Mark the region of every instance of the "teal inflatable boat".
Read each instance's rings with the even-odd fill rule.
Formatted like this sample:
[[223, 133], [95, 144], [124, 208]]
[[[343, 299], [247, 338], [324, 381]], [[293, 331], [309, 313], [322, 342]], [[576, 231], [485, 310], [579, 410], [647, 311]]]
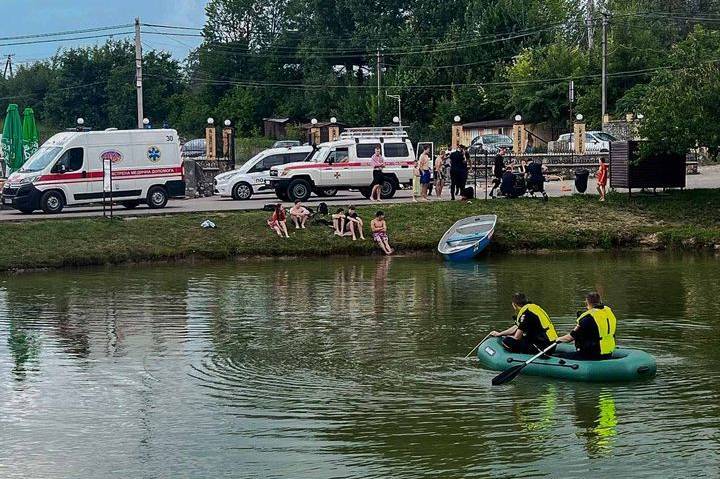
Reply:
[[[635, 349], [616, 348], [611, 359], [598, 361], [588, 361], [563, 358], [561, 355], [575, 352], [574, 345], [565, 343], [557, 346], [555, 355], [548, 358], [538, 358], [523, 369], [522, 374], [550, 377], [578, 381], [593, 382], [610, 382], [643, 380], [654, 377], [656, 373], [656, 363], [654, 357], [643, 351]], [[502, 371], [521, 364], [532, 357], [531, 355], [510, 353], [502, 346], [500, 338], [490, 337], [481, 344], [478, 349], [478, 360], [485, 367], [493, 370]]]

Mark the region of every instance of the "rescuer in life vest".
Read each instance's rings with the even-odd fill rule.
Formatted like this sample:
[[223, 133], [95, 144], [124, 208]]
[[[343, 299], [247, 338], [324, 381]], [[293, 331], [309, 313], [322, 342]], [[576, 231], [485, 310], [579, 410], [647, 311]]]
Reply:
[[515, 312], [515, 325], [502, 332], [493, 331], [489, 334], [495, 337], [502, 336], [502, 345], [508, 350], [515, 353], [536, 354], [551, 345], [557, 338], [557, 333], [548, 315], [543, 308], [529, 301], [525, 293], [515, 293], [512, 297], [512, 306]]
[[586, 311], [578, 314], [576, 327], [568, 334], [559, 338], [558, 342], [574, 342], [577, 350], [572, 359], [593, 360], [610, 359], [615, 348], [616, 319], [611, 309], [603, 304], [599, 293], [593, 292], [586, 295]]

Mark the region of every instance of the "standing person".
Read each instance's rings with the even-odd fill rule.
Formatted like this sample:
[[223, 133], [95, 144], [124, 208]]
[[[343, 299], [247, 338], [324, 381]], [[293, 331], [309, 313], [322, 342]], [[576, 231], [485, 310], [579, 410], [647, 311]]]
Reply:
[[450, 183], [451, 199], [455, 201], [455, 196], [458, 190], [463, 168], [464, 156], [458, 147], [450, 153], [449, 157], [450, 163]]
[[514, 353], [534, 354], [545, 349], [558, 339], [557, 333], [549, 316], [544, 309], [528, 300], [527, 295], [519, 292], [512, 295], [512, 304], [515, 314], [515, 325], [501, 332], [493, 331], [489, 334], [495, 337], [502, 337], [502, 346]]
[[461, 150], [463, 154], [463, 166], [462, 175], [460, 179], [460, 187], [459, 192], [462, 193], [466, 186], [468, 179], [469, 175], [469, 171], [472, 164], [470, 154], [468, 148], [464, 145], [460, 145]]
[[603, 304], [599, 292], [590, 292], [585, 299], [586, 311], [578, 314], [576, 327], [568, 334], [557, 339], [558, 342], [574, 342], [577, 351], [572, 358], [586, 360], [599, 360], [610, 359], [615, 348], [616, 318], [611, 309]]
[[500, 186], [502, 178], [505, 168], [504, 158], [502, 152], [505, 150], [501, 150], [501, 153], [499, 153], [494, 157], [492, 187], [489, 193], [490, 198], [494, 198], [494, 193], [496, 189]]
[[419, 176], [421, 191], [421, 196], [423, 201], [429, 201], [428, 196], [428, 192], [431, 176], [430, 145], [425, 145], [423, 152], [420, 156], [418, 164]]
[[378, 144], [375, 148], [375, 152], [371, 159], [373, 170], [373, 180], [371, 184], [371, 193], [370, 197], [371, 201], [381, 201], [381, 188], [384, 178], [383, 172], [384, 164], [384, 159], [381, 152], [381, 146]]
[[599, 161], [599, 168], [596, 175], [597, 181], [597, 190], [600, 195], [600, 201], [603, 202], [605, 201], [607, 181], [608, 179], [608, 165], [605, 158], [601, 157]]
[[413, 164], [413, 173], [412, 188], [413, 186], [412, 198], [413, 202], [417, 202], [417, 199], [420, 195], [421, 190], [420, 179], [419, 160], [416, 160]]
[[270, 228], [278, 234], [278, 236], [283, 237], [283, 233], [287, 239], [289, 237], [286, 222], [286, 214], [284, 209], [281, 203], [277, 203], [274, 211], [267, 223]]
[[300, 228], [305, 229], [305, 225], [307, 220], [310, 215], [309, 210], [302, 205], [300, 200], [296, 200], [293, 207], [292, 206], [289, 212], [296, 229]]
[[448, 167], [447, 163], [446, 150], [440, 150], [440, 155], [436, 159], [434, 164], [435, 180], [435, 186], [436, 196], [440, 199], [448, 174]]
[[360, 239], [364, 240], [363, 229], [363, 220], [359, 216], [356, 211], [355, 205], [349, 205], [347, 214], [345, 215], [346, 225], [349, 229], [354, 242], [359, 234]]
[[378, 211], [375, 216], [375, 217], [371, 222], [371, 230], [373, 234], [373, 238], [381, 248], [385, 254], [390, 255], [395, 251], [390, 247], [387, 232], [387, 225], [385, 220], [384, 211]]

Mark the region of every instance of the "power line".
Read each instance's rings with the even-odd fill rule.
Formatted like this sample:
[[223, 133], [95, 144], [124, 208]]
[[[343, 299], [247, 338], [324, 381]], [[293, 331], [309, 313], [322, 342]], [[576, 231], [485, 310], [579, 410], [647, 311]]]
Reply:
[[[490, 87], [506, 87], [536, 85], [547, 83], [558, 83], [573, 80], [586, 80], [599, 78], [602, 74], [588, 74], [586, 75], [557, 77], [552, 78], [497, 82], [484, 82], [437, 84], [391, 85], [385, 85], [386, 89], [396, 90], [419, 89], [449, 89], [467, 87], [483, 88]], [[326, 89], [375, 89], [376, 85], [344, 85], [288, 83], [278, 82], [267, 82], [252, 80], [217, 80], [209, 78], [205, 79], [195, 77], [195, 81], [208, 84], [241, 86], [262, 88], [269, 87], [283, 87], [291, 89], [310, 91], [316, 91]], [[720, 58], [698, 63], [692, 67], [677, 67], [665, 66], [612, 73], [608, 73], [606, 77], [626, 77], [641, 76], [660, 71], [684, 71], [697, 69], [709, 64], [715, 64], [720, 63]], [[151, 76], [168, 80], [172, 78], [160, 75]]]
[[108, 26], [85, 29], [71, 30], [56, 32], [26, 35], [6, 37], [0, 37], [0, 41], [19, 40], [34, 38], [41, 38], [55, 36], [60, 36], [90, 33], [101, 31], [116, 30], [134, 26], [131, 24], [124, 24], [122, 25]]
[[80, 40], [102, 38], [108, 38], [118, 36], [132, 35], [135, 32], [131, 31], [127, 31], [123, 32], [117, 32], [108, 34], [92, 35], [68, 38], [57, 38], [42, 40], [37, 40], [21, 42], [5, 43], [0, 43], [0, 46], [9, 46], [28, 45], [49, 43]]

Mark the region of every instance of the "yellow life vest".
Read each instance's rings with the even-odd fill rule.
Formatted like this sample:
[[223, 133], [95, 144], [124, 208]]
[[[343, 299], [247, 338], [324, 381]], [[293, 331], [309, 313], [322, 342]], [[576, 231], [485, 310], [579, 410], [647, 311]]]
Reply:
[[596, 308], [587, 311], [578, 317], [577, 322], [579, 324], [581, 319], [589, 315], [593, 318], [597, 326], [599, 334], [598, 340], [600, 348], [600, 354], [604, 355], [612, 353], [616, 346], [615, 340], [616, 324], [616, 317], [609, 307], [605, 306], [600, 309]]
[[539, 318], [541, 325], [545, 332], [549, 341], [555, 341], [558, 337], [554, 326], [545, 310], [536, 304], [528, 303], [521, 308], [517, 313], [515, 321], [518, 327], [520, 323], [520, 319], [527, 310], [533, 313]]

